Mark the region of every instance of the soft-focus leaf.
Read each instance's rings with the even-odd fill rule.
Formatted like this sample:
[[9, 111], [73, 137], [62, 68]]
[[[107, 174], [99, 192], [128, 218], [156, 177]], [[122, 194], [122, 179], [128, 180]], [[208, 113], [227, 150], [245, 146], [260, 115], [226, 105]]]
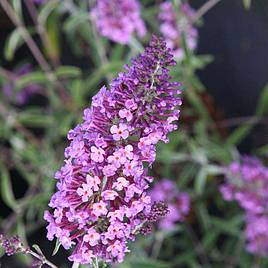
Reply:
[[13, 59], [15, 55], [16, 50], [23, 44], [23, 40], [21, 36], [20, 30], [19, 28], [15, 28], [11, 33], [8, 38], [6, 42], [5, 43], [4, 51], [4, 55], [7, 60], [13, 60]]
[[18, 121], [22, 124], [26, 126], [33, 127], [47, 127], [53, 123], [53, 117], [43, 114], [37, 114], [25, 112], [23, 112], [18, 115]]
[[161, 261], [152, 260], [148, 259], [149, 260], [135, 260], [131, 261], [131, 267], [134, 268], [138, 267], [143, 268], [168, 268], [169, 266], [169, 264]]
[[2, 165], [0, 165], [0, 169], [1, 189], [1, 196], [6, 205], [13, 209], [14, 211], [17, 209], [18, 205], [16, 201], [15, 197], [13, 193], [12, 185], [10, 176], [7, 169]]
[[85, 12], [79, 12], [75, 14], [74, 14], [66, 19], [66, 20], [63, 26], [65, 31], [70, 32], [75, 31], [80, 25], [81, 24], [85, 23], [89, 23], [89, 14]]
[[57, 77], [62, 78], [74, 78], [80, 75], [81, 75], [81, 71], [80, 68], [73, 66], [62, 66], [58, 68], [55, 71]]
[[197, 194], [202, 194], [205, 188], [207, 176], [208, 172], [207, 174], [207, 167], [205, 166], [201, 168], [196, 177], [195, 182], [195, 190]]
[[50, 0], [42, 6], [41, 11], [40, 11], [38, 16], [38, 20], [40, 24], [45, 25], [47, 20], [47, 19], [52, 12], [57, 8], [60, 2], [61, 1], [55, 0]]
[[259, 99], [258, 104], [256, 110], [256, 114], [257, 116], [261, 116], [268, 112], [268, 85], [266, 85], [262, 91], [260, 96]]
[[249, 9], [251, 6], [251, 0], [243, 0], [244, 7], [247, 9]]
[[12, 6], [14, 10], [17, 17], [21, 17], [22, 15], [22, 9], [21, 0], [11, 0]]
[[40, 71], [35, 71], [37, 72], [32, 72], [28, 74], [26, 74], [22, 76], [16, 80], [16, 85], [15, 85], [17, 90], [19, 90], [23, 88], [28, 85], [36, 83], [43, 83], [47, 81], [48, 80], [46, 74]]
[[253, 128], [258, 122], [261, 117], [268, 111], [268, 86], [265, 86], [259, 98], [258, 103], [256, 108], [255, 117], [254, 117], [244, 124], [235, 129], [228, 138], [226, 142], [229, 145], [236, 145], [240, 143], [250, 132]]

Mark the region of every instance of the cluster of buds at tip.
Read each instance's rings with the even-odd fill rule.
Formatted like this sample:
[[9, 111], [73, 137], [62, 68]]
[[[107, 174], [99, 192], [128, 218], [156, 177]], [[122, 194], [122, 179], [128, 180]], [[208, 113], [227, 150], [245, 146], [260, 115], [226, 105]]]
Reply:
[[[153, 214], [151, 211], [152, 217], [152, 221], [153, 219], [157, 220], [161, 217], [160, 221], [158, 223], [158, 228], [168, 230], [173, 230], [178, 222], [183, 222], [186, 216], [190, 210], [190, 197], [186, 192], [182, 192], [178, 190], [175, 182], [171, 180], [167, 179], [163, 179], [160, 181], [156, 182], [150, 193], [151, 200], [155, 202], [155, 206], [152, 207]], [[169, 213], [165, 213], [167, 208]]]
[[17, 253], [22, 253], [26, 254], [29, 253], [29, 249], [25, 247], [18, 236], [14, 236], [10, 238], [6, 238], [4, 235], [0, 234], [0, 246], [3, 247], [4, 250], [7, 255], [9, 256], [13, 255]]

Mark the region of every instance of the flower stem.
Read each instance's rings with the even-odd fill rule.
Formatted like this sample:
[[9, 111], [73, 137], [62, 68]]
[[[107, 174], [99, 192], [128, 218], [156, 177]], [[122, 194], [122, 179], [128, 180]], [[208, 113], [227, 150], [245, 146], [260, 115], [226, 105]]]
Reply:
[[194, 22], [195, 22], [201, 18], [203, 16], [218, 3], [222, 0], [209, 0], [204, 4], [197, 10], [195, 15], [192, 20]]
[[95, 261], [92, 262], [93, 268], [99, 268], [99, 265], [97, 257], [96, 256]]
[[75, 262], [74, 262], [72, 266], [72, 268], [79, 268], [79, 263]]

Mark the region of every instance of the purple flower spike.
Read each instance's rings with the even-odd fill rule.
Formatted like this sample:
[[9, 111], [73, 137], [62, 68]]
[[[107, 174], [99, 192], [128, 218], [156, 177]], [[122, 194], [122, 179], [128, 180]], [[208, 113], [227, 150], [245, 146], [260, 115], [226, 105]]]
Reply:
[[180, 4], [179, 8], [179, 12], [177, 13], [173, 6], [172, 1], [166, 1], [160, 5], [159, 19], [161, 23], [160, 27], [160, 31], [162, 34], [166, 42], [168, 47], [172, 49], [174, 56], [177, 60], [183, 60], [184, 54], [182, 39], [184, 34], [185, 39], [188, 49], [193, 50], [196, 48], [198, 35], [197, 29], [193, 27], [192, 23], [192, 19], [195, 15], [195, 11], [186, 3]]
[[248, 157], [243, 157], [241, 162], [232, 162], [226, 169], [225, 183], [220, 188], [223, 198], [228, 201], [237, 201], [244, 210], [246, 215], [245, 235], [247, 240], [247, 249], [248, 251], [257, 255], [266, 256], [268, 253], [268, 197], [268, 168], [264, 166], [258, 158]]
[[169, 50], [161, 39], [154, 37], [143, 54], [132, 60], [132, 66], [125, 66], [125, 72], [120, 73], [112, 82], [109, 90], [103, 87], [93, 99], [91, 107], [84, 111], [84, 122], [69, 132], [68, 138], [72, 143], [65, 150], [65, 165], [56, 173], [57, 185], [58, 190], [52, 197], [49, 205], [54, 209], [53, 213], [45, 212], [45, 219], [49, 222], [47, 236], [50, 241], [56, 236], [65, 249], [76, 246], [69, 260], [81, 263], [91, 263], [93, 257], [98, 257], [107, 262], [122, 262], [127, 251], [128, 253], [127, 240], [135, 240], [135, 235], [139, 233], [145, 233], [145, 229], [149, 231], [152, 220], [163, 216], [166, 212], [166, 208], [160, 204], [152, 203], [147, 191], [152, 178], [147, 175], [148, 169], [154, 163], [156, 152], [156, 144], [160, 141], [168, 142], [167, 134], [178, 128], [173, 122], [179, 119], [179, 108], [181, 104], [179, 83], [169, 81], [170, 79], [168, 67], [175, 64]]
[[130, 40], [131, 36], [136, 31], [139, 37], [143, 37], [146, 33], [146, 29], [143, 21], [140, 16], [140, 6], [138, 0], [98, 0], [95, 7], [92, 10], [91, 14], [101, 35], [108, 38], [113, 41], [122, 44], [127, 44]]

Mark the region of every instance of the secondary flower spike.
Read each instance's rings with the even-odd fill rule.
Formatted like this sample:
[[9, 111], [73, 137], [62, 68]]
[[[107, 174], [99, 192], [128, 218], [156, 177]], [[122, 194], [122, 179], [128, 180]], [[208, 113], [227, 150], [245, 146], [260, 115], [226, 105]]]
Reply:
[[170, 82], [169, 67], [175, 64], [171, 54], [165, 43], [160, 39], [153, 37], [145, 52], [132, 61], [132, 66], [125, 65], [125, 72], [119, 73], [118, 77], [111, 82], [110, 89], [102, 87], [97, 95], [93, 97], [91, 107], [84, 110], [84, 122], [69, 132], [68, 138], [71, 142], [65, 151], [65, 164], [55, 175], [58, 190], [52, 197], [49, 205], [54, 209], [53, 213], [45, 212], [45, 219], [50, 223], [47, 227], [49, 240], [56, 236], [65, 249], [69, 249], [74, 245], [75, 249], [69, 259], [79, 263], [92, 263], [92, 258], [97, 257], [107, 262], [122, 262], [126, 252], [128, 252], [127, 241], [135, 239], [135, 235], [139, 233], [147, 233], [151, 228], [151, 223], [164, 216], [167, 211], [167, 207], [161, 203], [152, 203], [147, 191], [150, 183], [153, 178], [148, 175], [148, 170], [155, 160], [156, 150], [156, 145], [159, 141], [168, 142], [167, 133], [177, 129], [175, 122], [179, 119], [180, 93], [180, 83]]
[[96, 6], [92, 9], [91, 13], [92, 17], [96, 24], [98, 30], [102, 36], [106, 37], [115, 42], [122, 44], [127, 44], [130, 40], [132, 34], [137, 33], [139, 37], [143, 37], [145, 35], [146, 31], [145, 25], [143, 21], [140, 16], [140, 3], [136, 0], [96, 0]]
[[220, 188], [223, 198], [228, 201], [237, 201], [243, 209], [245, 213], [245, 236], [247, 240], [247, 245], [246, 247], [248, 251], [256, 255], [267, 256], [268, 252], [268, 197], [267, 193], [268, 191], [268, 168], [264, 166], [259, 159], [251, 157], [243, 157], [240, 162], [232, 162], [226, 169], [225, 183]]
[[180, 61], [184, 58], [183, 39], [183, 35], [188, 48], [188, 49], [192, 51], [196, 49], [197, 43], [198, 33], [192, 22], [195, 15], [195, 11], [186, 3], [181, 3], [177, 11], [172, 2], [168, 0], [160, 5], [160, 11], [159, 15], [160, 25], [160, 30], [166, 42], [168, 47], [171, 48], [175, 58]]

